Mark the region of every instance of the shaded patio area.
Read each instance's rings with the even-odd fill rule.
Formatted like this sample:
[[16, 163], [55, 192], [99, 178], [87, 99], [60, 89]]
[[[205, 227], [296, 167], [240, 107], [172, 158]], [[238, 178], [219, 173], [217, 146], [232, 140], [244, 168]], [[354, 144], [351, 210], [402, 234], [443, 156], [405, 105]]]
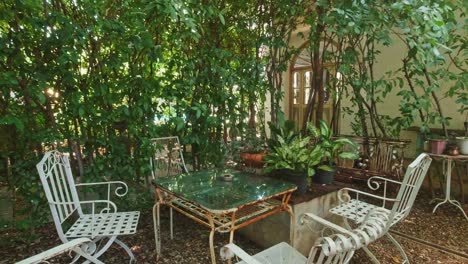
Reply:
[[[418, 197], [412, 212], [404, 222], [395, 226], [392, 230], [423, 240], [441, 247], [442, 249], [435, 248], [429, 245], [396, 235], [396, 238], [400, 241], [412, 263], [440, 263], [455, 264], [468, 262], [468, 224], [458, 210], [449, 206], [443, 208], [432, 215], [433, 206], [429, 204], [431, 198], [426, 192], [422, 192]], [[169, 239], [169, 212], [166, 208], [162, 210], [161, 222], [163, 246], [161, 257], [156, 261], [153, 226], [151, 214], [151, 210], [143, 210], [137, 233], [132, 236], [123, 237], [122, 240], [130, 246], [137, 259], [138, 263], [162, 263], [169, 264], [210, 263], [210, 257], [208, 243], [208, 229], [177, 213], [174, 216], [174, 240]], [[1, 245], [0, 254], [3, 258], [0, 263], [10, 263], [43, 251], [60, 243], [55, 233], [49, 231], [54, 229], [53, 225], [47, 225], [37, 231], [38, 240], [29, 241], [18, 239], [18, 233], [0, 233], [3, 242], [15, 240], [14, 245]], [[369, 246], [370, 249], [382, 263], [401, 263], [401, 258], [398, 253], [387, 240], [381, 239]], [[122, 249], [114, 246], [101, 258], [106, 263], [128, 263], [128, 257]], [[250, 254], [255, 254], [263, 249], [240, 235], [236, 235], [234, 241]], [[215, 234], [215, 247], [219, 258], [219, 249], [227, 243], [229, 234]], [[350, 263], [372, 263], [362, 250], [357, 250], [356, 255]], [[50, 263], [65, 263], [71, 259], [65, 254], [53, 260]], [[448, 249], [460, 254], [460, 256], [443, 250]]]
[[[320, 263], [325, 259], [335, 263], [468, 263], [468, 68], [466, 2], [461, 0], [264, 0], [260, 1], [140, 0], [113, 1], [65, 0], [22, 1], [0, 1], [0, 264], [16, 262], [29, 257], [60, 263], [87, 261], [97, 264], [130, 262], [171, 264], [186, 263], [218, 264], [235, 255], [251, 264], [262, 258], [302, 264], [307, 260]], [[38, 263], [30, 259], [20, 264]]]

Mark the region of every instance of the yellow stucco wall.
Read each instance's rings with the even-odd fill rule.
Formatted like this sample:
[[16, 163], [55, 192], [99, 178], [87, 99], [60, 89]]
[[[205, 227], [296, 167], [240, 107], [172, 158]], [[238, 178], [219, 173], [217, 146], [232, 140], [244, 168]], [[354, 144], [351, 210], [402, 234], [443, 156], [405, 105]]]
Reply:
[[[403, 43], [399, 39], [395, 37], [391, 46], [387, 47], [381, 47], [381, 53], [377, 57], [377, 62], [374, 73], [376, 78], [379, 78], [389, 71], [394, 71], [402, 66], [402, 60], [405, 54], [405, 49]], [[448, 127], [449, 129], [464, 130], [464, 122], [467, 118], [466, 114], [462, 114], [458, 112], [459, 106], [455, 102], [455, 98], [443, 98], [442, 94], [446, 92], [450, 85], [445, 85], [438, 93], [439, 97], [442, 98], [441, 103], [444, 115], [452, 118]], [[387, 95], [384, 102], [378, 105], [379, 113], [383, 115], [387, 115], [395, 117], [400, 114], [399, 110], [400, 98], [397, 94], [400, 89], [394, 89], [391, 93]], [[413, 131], [401, 131], [400, 139], [410, 139], [413, 143], [408, 147], [407, 157], [415, 156], [416, 148], [414, 142], [416, 142], [417, 132]], [[290, 68], [284, 74], [284, 87], [285, 94], [283, 104], [283, 109], [289, 118], [289, 108]], [[348, 116], [340, 117], [340, 134], [353, 134], [350, 124], [352, 119]], [[300, 47], [306, 40], [296, 34], [301, 31], [306, 37], [308, 28], [301, 28], [292, 36], [290, 44], [296, 47]], [[350, 100], [346, 98], [342, 98], [342, 106], [351, 106]], [[415, 123], [414, 126], [418, 126], [419, 123]], [[433, 126], [436, 128], [442, 128], [439, 126]], [[452, 70], [457, 71], [452, 66]]]

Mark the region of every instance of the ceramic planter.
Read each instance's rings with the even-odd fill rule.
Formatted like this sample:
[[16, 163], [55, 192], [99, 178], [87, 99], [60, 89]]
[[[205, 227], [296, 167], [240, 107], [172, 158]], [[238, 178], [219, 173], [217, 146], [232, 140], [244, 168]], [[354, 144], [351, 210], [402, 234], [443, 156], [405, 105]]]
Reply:
[[468, 155], [468, 137], [456, 137], [457, 141], [457, 143], [460, 149], [460, 153], [464, 155]]
[[320, 169], [317, 169], [315, 174], [312, 179], [313, 184], [314, 183], [321, 184], [330, 184], [333, 182], [336, 171], [336, 166], [332, 166], [333, 170], [332, 171], [328, 171]]
[[296, 191], [292, 195], [298, 196], [302, 195], [306, 193], [308, 188], [307, 173], [305, 172], [295, 172], [290, 170], [282, 169], [281, 170], [277, 170], [272, 172], [271, 177], [290, 182], [294, 184], [298, 187]]
[[445, 150], [447, 144], [447, 140], [445, 139], [431, 139], [429, 140], [430, 144], [431, 153], [436, 154], [443, 154]]

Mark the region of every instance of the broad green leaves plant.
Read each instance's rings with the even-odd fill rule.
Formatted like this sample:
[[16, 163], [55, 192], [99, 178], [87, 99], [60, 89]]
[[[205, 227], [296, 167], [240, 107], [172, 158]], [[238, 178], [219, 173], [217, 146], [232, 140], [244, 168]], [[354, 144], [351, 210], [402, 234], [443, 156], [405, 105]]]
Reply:
[[359, 156], [357, 152], [357, 145], [352, 141], [348, 138], [334, 138], [332, 131], [323, 120], [320, 123], [320, 127], [316, 127], [309, 123], [308, 129], [314, 141], [314, 144], [320, 148], [323, 154], [323, 158], [326, 163], [321, 166], [322, 169], [331, 171], [334, 162], [338, 159], [349, 159], [353, 160], [358, 158]]
[[286, 141], [282, 136], [278, 135], [277, 140], [277, 144], [265, 158], [266, 165], [265, 172], [270, 172], [274, 170], [289, 170], [298, 173], [303, 173], [309, 176], [313, 176], [315, 173], [316, 166], [321, 162], [324, 156], [323, 149], [318, 145], [311, 145], [311, 137], [303, 137], [299, 135], [291, 140]]

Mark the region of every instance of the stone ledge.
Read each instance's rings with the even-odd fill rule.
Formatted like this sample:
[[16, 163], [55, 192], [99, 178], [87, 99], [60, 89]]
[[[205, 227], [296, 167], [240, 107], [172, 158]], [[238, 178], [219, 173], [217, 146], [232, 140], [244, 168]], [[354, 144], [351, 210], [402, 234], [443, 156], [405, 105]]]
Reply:
[[[302, 225], [299, 223], [300, 217], [303, 213], [312, 213], [342, 226], [344, 221], [339, 217], [328, 213], [329, 209], [338, 205], [337, 191], [346, 186], [345, 184], [335, 183], [330, 185], [313, 185], [312, 190], [302, 196], [291, 198], [291, 206], [295, 216], [295, 228], [293, 245], [298, 251], [307, 256], [316, 239], [322, 236], [322, 232], [323, 226], [316, 223], [311, 223], [307, 225]], [[249, 225], [237, 231], [243, 236], [264, 248], [267, 248], [283, 241], [289, 242], [290, 238], [290, 215], [286, 212], [281, 212]]]

